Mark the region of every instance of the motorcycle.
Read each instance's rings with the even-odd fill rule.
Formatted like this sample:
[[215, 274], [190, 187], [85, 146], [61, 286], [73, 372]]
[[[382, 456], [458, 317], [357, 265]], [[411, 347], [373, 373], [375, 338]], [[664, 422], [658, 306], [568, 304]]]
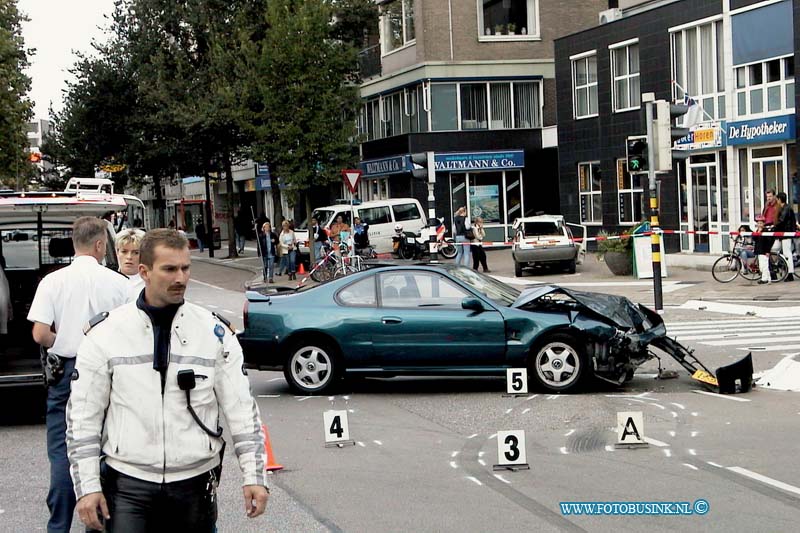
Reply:
[[392, 238], [393, 244], [393, 251], [400, 259], [413, 259], [420, 258], [429, 253], [430, 236], [432, 231], [435, 232], [436, 238], [435, 240], [436, 252], [446, 258], [451, 259], [455, 257], [457, 253], [456, 246], [452, 238], [445, 238], [446, 228], [443, 224], [434, 223], [422, 229], [421, 233], [416, 233], [408, 231], [403, 231], [402, 223], [395, 226], [395, 234]]

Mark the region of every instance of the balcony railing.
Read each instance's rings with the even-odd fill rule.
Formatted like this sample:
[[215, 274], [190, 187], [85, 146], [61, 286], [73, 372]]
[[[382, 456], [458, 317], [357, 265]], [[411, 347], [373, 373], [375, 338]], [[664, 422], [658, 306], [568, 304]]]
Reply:
[[360, 73], [363, 80], [376, 76], [380, 76], [382, 72], [380, 49], [380, 45], [376, 44], [361, 51], [358, 56]]

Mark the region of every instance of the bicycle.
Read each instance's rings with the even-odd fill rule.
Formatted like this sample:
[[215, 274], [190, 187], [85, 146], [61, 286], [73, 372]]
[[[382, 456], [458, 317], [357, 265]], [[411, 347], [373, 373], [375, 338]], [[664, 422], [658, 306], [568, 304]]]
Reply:
[[[728, 253], [717, 259], [712, 267], [712, 275], [716, 281], [723, 283], [727, 283], [732, 281], [741, 275], [745, 279], [749, 281], [756, 281], [761, 279], [761, 273], [756, 256], [746, 263], [748, 264], [743, 265], [739, 253], [742, 248], [741, 240], [737, 238], [734, 245], [734, 251]], [[768, 260], [770, 276], [773, 281], [780, 282], [784, 280], [788, 275], [788, 264], [786, 260], [781, 254], [774, 252], [770, 252]]]

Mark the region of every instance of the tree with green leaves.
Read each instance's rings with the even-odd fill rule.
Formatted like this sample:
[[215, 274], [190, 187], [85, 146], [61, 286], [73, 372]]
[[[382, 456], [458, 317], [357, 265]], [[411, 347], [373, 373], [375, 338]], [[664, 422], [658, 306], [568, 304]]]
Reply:
[[17, 9], [16, 0], [0, 0], [0, 81], [0, 146], [0, 185], [24, 187], [23, 177], [30, 174], [29, 154], [26, 128], [27, 122], [33, 117], [32, 104], [27, 95], [30, 89], [31, 81], [24, 71], [29, 66], [29, 57], [34, 51], [25, 48], [21, 30], [21, 23], [27, 20]]
[[357, 50], [353, 43], [336, 37], [343, 34], [342, 29], [333, 24], [336, 4], [330, 0], [270, 0], [266, 10], [267, 31], [262, 41], [251, 43], [253, 52], [247, 55], [250, 70], [259, 73], [259, 83], [256, 88], [261, 111], [256, 117], [257, 137], [252, 149], [256, 158], [270, 162], [272, 173], [284, 181], [294, 203], [304, 199], [306, 213], [310, 220], [312, 192], [341, 179], [341, 169], [351, 166], [357, 159], [355, 121], [355, 112], [358, 102], [358, 86], [352, 81], [357, 68]]

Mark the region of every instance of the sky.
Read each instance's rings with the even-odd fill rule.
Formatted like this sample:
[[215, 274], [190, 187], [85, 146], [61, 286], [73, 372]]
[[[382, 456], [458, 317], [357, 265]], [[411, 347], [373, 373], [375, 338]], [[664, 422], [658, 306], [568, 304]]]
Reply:
[[39, 119], [49, 118], [49, 110], [51, 101], [55, 110], [62, 109], [62, 90], [66, 88], [66, 81], [71, 75], [67, 72], [75, 62], [76, 58], [73, 51], [90, 52], [92, 38], [105, 41], [101, 28], [108, 27], [108, 21], [103, 17], [112, 13], [114, 6], [114, 0], [18, 0], [18, 9], [31, 20], [23, 24], [23, 34], [26, 48], [36, 48], [36, 53], [31, 59], [31, 65], [27, 73], [32, 79], [32, 87], [29, 95], [35, 106], [34, 115]]

